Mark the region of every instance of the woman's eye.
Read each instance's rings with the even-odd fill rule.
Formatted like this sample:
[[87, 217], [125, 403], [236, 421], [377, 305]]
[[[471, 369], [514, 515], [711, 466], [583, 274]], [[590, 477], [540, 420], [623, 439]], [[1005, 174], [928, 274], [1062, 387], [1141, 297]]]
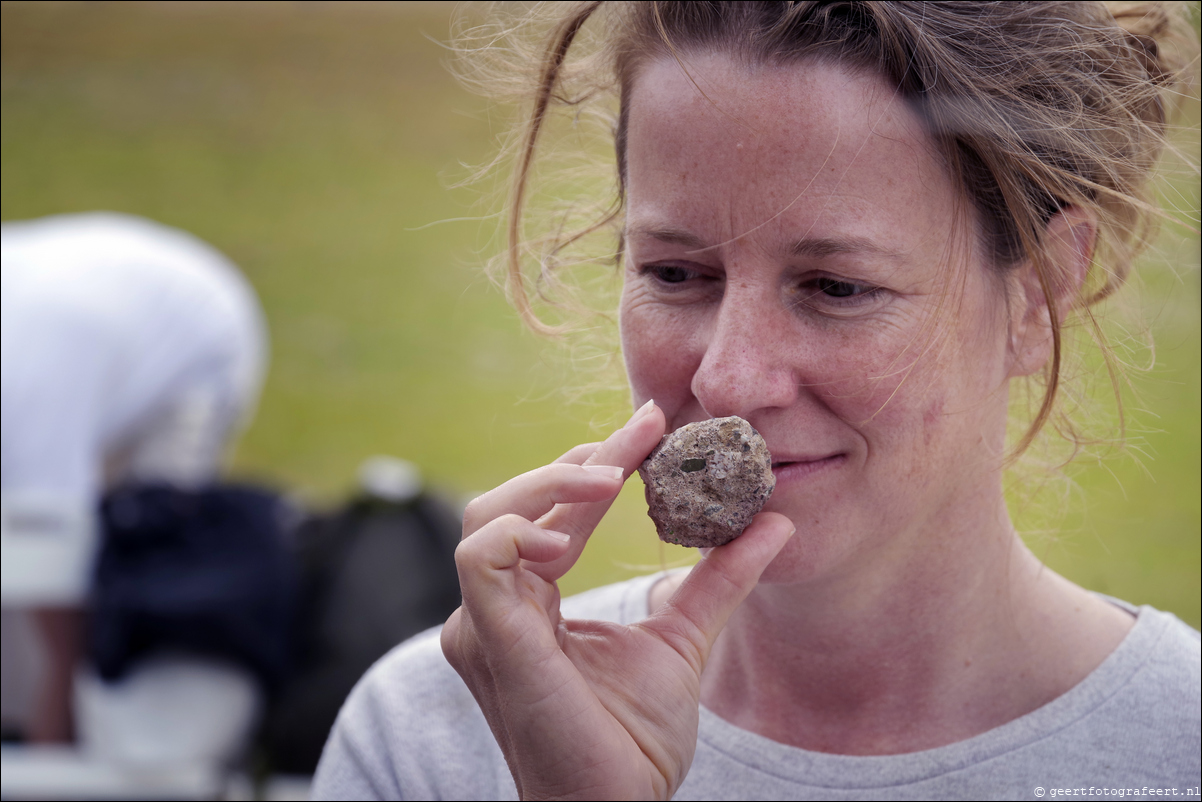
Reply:
[[653, 265], [644, 269], [662, 282], [671, 284], [682, 283], [694, 278], [697, 274], [693, 271], [683, 267], [671, 265]]
[[868, 306], [882, 299], [884, 290], [869, 284], [825, 276], [816, 276], [803, 281], [797, 288], [799, 302], [815, 309], [833, 312], [863, 311]]
[[863, 294], [870, 291], [869, 287], [848, 282], [829, 278], [818, 278], [815, 283], [816, 288], [826, 295], [835, 298], [847, 298]]

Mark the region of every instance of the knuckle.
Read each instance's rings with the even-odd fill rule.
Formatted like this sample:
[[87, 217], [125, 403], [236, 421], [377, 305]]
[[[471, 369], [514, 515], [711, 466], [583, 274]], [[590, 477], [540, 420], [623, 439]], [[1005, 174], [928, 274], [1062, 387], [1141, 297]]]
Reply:
[[478, 561], [480, 548], [478, 539], [469, 538], [462, 539], [455, 549], [454, 556], [456, 565], [460, 570], [469, 569]]
[[683, 613], [660, 626], [658, 632], [661, 639], [684, 659], [695, 670], [700, 671], [705, 662], [707, 650], [705, 645], [707, 641], [706, 635], [702, 627], [687, 614]]
[[549, 496], [555, 487], [570, 479], [579, 468], [570, 464], [553, 463], [539, 467], [528, 474], [529, 478], [533, 480], [531, 486], [531, 494], [541, 497]]
[[578, 445], [574, 447], [560, 457], [554, 462], [557, 464], [573, 464], [578, 465], [582, 464], [595, 454], [601, 445], [600, 441]]
[[462, 539], [456, 547], [454, 554], [454, 560], [462, 582], [466, 576], [475, 573], [484, 560], [482, 545], [480, 538], [468, 538]]
[[491, 528], [505, 532], [515, 534], [518, 530], [523, 529], [532, 523], [516, 513], [507, 513], [495, 519]]
[[459, 645], [460, 626], [464, 609], [460, 607], [454, 611], [444, 626], [440, 634], [440, 645], [444, 655], [450, 664], [458, 671]]
[[706, 558], [709, 571], [709, 577], [711, 581], [720, 583], [721, 587], [712, 591], [715, 596], [740, 595], [743, 583], [730, 565], [727, 560], [715, 559], [711, 556]]
[[478, 661], [478, 642], [470, 616], [465, 608], [461, 607], [454, 612], [440, 634], [440, 645], [445, 658], [454, 670], [466, 679], [471, 673], [473, 664]]
[[487, 522], [484, 509], [488, 493], [472, 498], [464, 508], [463, 521], [463, 538], [476, 531]]
[[455, 548], [455, 562], [460, 571], [477, 569], [489, 561], [489, 555], [503, 548], [506, 540], [516, 540], [516, 534], [531, 523], [517, 514], [507, 513], [490, 521], [469, 536], [464, 537]]

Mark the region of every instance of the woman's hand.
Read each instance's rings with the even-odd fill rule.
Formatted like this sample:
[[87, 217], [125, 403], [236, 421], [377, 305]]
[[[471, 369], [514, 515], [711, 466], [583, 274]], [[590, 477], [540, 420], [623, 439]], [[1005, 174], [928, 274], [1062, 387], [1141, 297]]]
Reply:
[[685, 778], [695, 751], [701, 673], [715, 637], [794, 530], [787, 518], [773, 513], [760, 514], [742, 537], [711, 552], [694, 568], [666, 605], [643, 622], [631, 626], [561, 619], [556, 581], [572, 566], [625, 480], [658, 443], [665, 430], [664, 416], [650, 403], [603, 443], [577, 447], [553, 464], [519, 476], [471, 503], [465, 515], [464, 539], [456, 553], [464, 605], [452, 615], [442, 633], [443, 652], [474, 694], [501, 748], [523, 799], [667, 799]]

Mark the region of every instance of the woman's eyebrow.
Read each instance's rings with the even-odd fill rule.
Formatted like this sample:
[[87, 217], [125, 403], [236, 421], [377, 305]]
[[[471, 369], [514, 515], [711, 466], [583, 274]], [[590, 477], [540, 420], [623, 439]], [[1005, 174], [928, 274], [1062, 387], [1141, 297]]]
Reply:
[[788, 251], [790, 255], [813, 258], [819, 258], [850, 253], [865, 253], [895, 258], [899, 258], [900, 254], [882, 246], [871, 240], [857, 237], [826, 237], [813, 238], [807, 237], [793, 242]]
[[[793, 242], [787, 250], [788, 255], [800, 257], [819, 258], [851, 253], [865, 253], [893, 258], [900, 258], [900, 254], [869, 239], [857, 237], [806, 237]], [[640, 226], [630, 229], [628, 238], [645, 237], [671, 244], [681, 245], [697, 251], [711, 249], [717, 246], [707, 244], [698, 236], [684, 229], [661, 226]]]
[[657, 226], [639, 226], [629, 229], [628, 238], [649, 238], [670, 244], [676, 244], [698, 250], [702, 250], [707, 247], [704, 241], [699, 237], [686, 230], [671, 227]]

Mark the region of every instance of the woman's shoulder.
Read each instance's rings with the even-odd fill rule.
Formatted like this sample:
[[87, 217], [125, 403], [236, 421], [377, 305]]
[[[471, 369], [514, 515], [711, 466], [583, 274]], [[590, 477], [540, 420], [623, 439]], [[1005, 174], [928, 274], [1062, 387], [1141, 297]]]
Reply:
[[1111, 600], [1136, 614], [1136, 622], [1118, 648], [1080, 684], [1042, 708], [999, 729], [996, 744], [1013, 750], [995, 762], [1024, 768], [1026, 776], [1042, 776], [1051, 785], [1065, 787], [1096, 782], [1102, 773], [1116, 782], [1162, 787], [1195, 786], [1202, 768], [1202, 724], [1198, 718], [1202, 702], [1202, 652], [1199, 632], [1171, 614], [1146, 605], [1139, 607]]
[[[414, 636], [384, 655], [361, 679], [344, 704], [328, 740], [314, 780], [314, 798], [516, 798], [516, 791], [501, 753], [474, 698], [441, 652], [440, 626]], [[647, 616], [647, 593], [660, 575], [652, 575], [597, 588], [562, 601], [563, 616], [628, 623]]]
[[1102, 599], [1134, 616], [1137, 623], [1107, 661], [1135, 667], [1139, 666], [1141, 670], [1177, 676], [1197, 687], [1202, 684], [1198, 669], [1202, 656], [1202, 633], [1173, 614], [1148, 605], [1136, 605], [1126, 601], [1099, 594]]
[[1166, 787], [1195, 784], [1202, 767], [1202, 724], [1198, 718], [1202, 700], [1202, 653], [1199, 633], [1169, 612], [1107, 599], [1136, 615], [1135, 623], [1117, 648], [1082, 682], [1048, 704], [975, 740], [979, 756], [997, 748], [993, 765], [1012, 764], [1026, 776], [1040, 776], [1066, 787], [1096, 781], [1098, 773], [1107, 773], [1112, 779]]
[[496, 798], [496, 794], [481, 793], [495, 750], [487, 725], [470, 694], [441, 653], [438, 627], [414, 636], [385, 655], [361, 678], [342, 706], [328, 739], [314, 777], [313, 799]]
[[[1132, 669], [1127, 689], [1155, 709], [1162, 710], [1166, 707], [1177, 707], [1180, 713], [1189, 716], [1197, 725], [1199, 705], [1202, 701], [1202, 634], [1172, 614], [1146, 605], [1138, 608], [1137, 625], [1112, 657], [1118, 662], [1129, 665]], [[1192, 699], [1192, 709], [1183, 703]]]

